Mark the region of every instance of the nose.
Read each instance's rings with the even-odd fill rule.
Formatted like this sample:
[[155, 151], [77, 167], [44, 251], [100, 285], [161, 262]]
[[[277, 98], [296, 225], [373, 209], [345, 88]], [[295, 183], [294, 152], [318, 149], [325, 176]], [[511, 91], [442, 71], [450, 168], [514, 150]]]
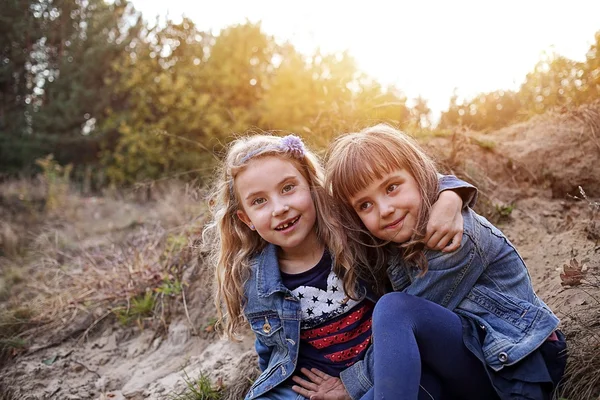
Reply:
[[272, 212], [272, 216], [275, 217], [279, 216], [289, 211], [289, 206], [281, 203], [277, 203], [279, 204], [275, 204], [275, 206]]
[[380, 216], [381, 218], [385, 218], [393, 214], [394, 212], [394, 208], [390, 203], [386, 202], [380, 202], [380, 206], [379, 208], [380, 212]]

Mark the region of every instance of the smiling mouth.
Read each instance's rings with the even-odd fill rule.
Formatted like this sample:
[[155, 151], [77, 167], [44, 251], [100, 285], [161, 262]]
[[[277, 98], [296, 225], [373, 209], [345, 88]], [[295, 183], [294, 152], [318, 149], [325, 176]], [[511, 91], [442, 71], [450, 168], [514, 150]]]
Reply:
[[279, 231], [284, 230], [291, 226], [295, 225], [300, 218], [300, 216], [298, 216], [281, 224], [276, 227], [275, 230]]
[[404, 220], [405, 216], [404, 216], [385, 226], [384, 225], [384, 229], [391, 229], [396, 227]]

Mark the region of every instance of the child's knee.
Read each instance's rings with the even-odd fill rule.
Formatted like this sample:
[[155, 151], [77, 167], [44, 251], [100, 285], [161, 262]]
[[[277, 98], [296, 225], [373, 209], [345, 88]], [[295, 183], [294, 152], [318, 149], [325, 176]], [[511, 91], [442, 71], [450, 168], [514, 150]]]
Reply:
[[411, 296], [401, 292], [393, 292], [384, 295], [376, 303], [373, 313], [373, 325], [379, 325], [389, 323], [396, 325], [400, 321], [405, 319], [412, 313], [411, 303], [413, 303], [413, 296]]

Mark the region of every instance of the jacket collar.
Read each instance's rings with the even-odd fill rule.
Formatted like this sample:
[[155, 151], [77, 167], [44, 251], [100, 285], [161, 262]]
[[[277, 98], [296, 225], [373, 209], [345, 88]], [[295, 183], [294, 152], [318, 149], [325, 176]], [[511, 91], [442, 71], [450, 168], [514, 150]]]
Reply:
[[276, 292], [283, 292], [288, 293], [290, 292], [282, 283], [278, 259], [277, 256], [277, 246], [269, 243], [255, 259], [257, 286], [257, 290], [260, 297], [267, 297]]

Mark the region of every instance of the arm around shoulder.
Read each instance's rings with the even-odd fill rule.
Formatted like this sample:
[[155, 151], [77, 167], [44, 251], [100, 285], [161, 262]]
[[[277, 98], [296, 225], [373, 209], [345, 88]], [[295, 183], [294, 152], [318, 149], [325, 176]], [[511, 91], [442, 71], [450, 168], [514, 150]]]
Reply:
[[439, 186], [439, 193], [450, 190], [458, 194], [461, 198], [463, 202], [463, 207], [473, 207], [476, 203], [478, 196], [478, 189], [473, 185], [467, 182], [460, 179], [453, 175], [446, 175], [438, 174]]

